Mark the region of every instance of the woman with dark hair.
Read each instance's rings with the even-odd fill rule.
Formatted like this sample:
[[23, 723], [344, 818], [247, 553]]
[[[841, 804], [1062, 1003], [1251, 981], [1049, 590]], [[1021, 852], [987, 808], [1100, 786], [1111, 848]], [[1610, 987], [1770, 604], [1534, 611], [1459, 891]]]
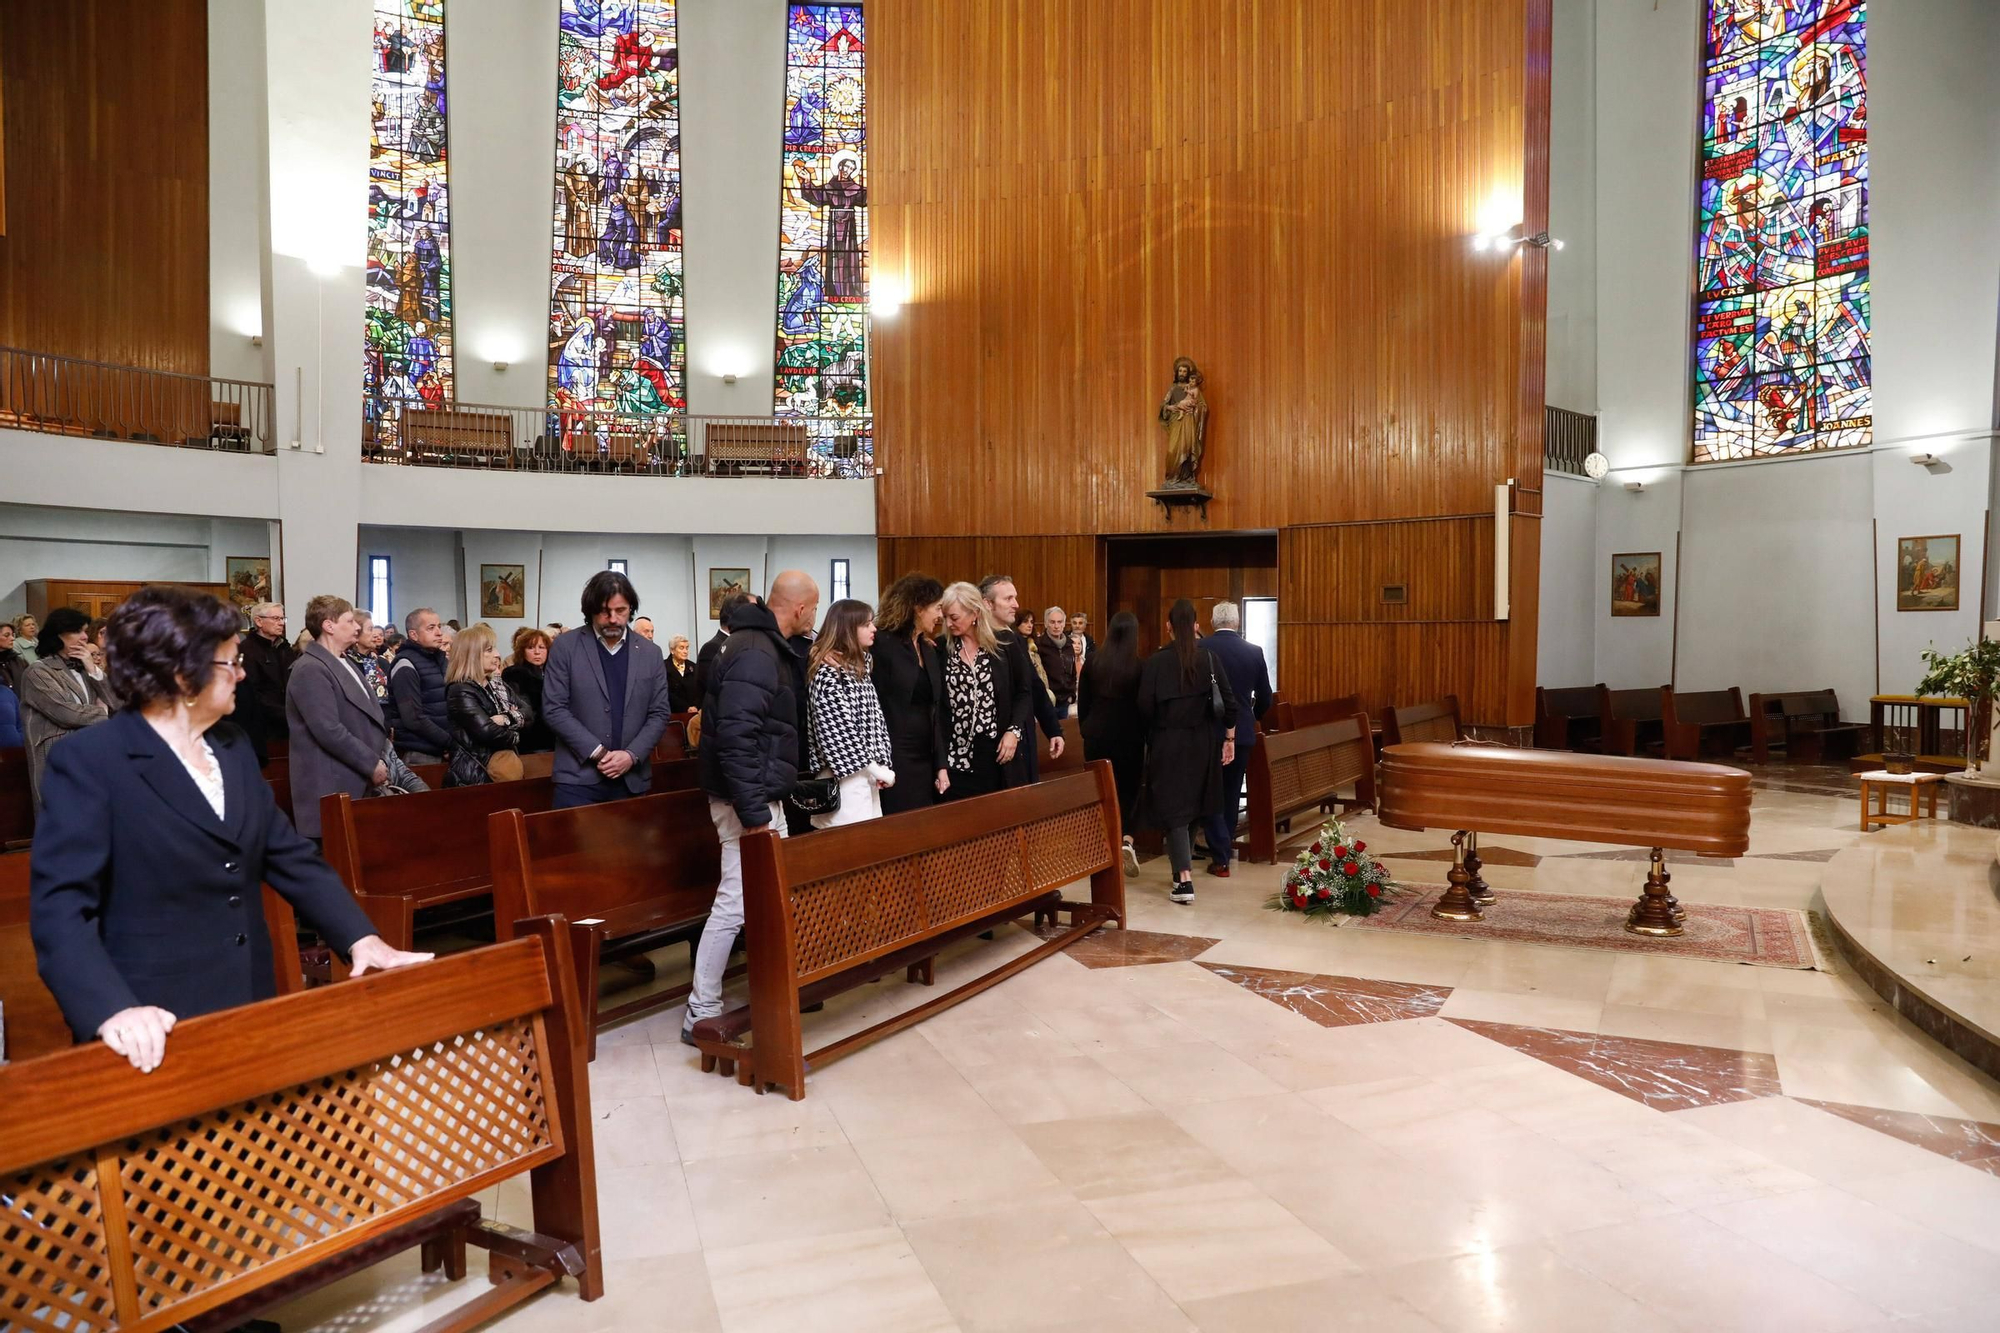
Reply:
[[1105, 644], [1089, 657], [1079, 681], [1078, 715], [1087, 761], [1109, 760], [1113, 769], [1122, 828], [1126, 830], [1123, 840], [1123, 853], [1128, 873], [1137, 874], [1138, 866], [1131, 833], [1146, 754], [1146, 723], [1137, 706], [1142, 666], [1138, 653], [1138, 620], [1132, 612], [1119, 612], [1113, 617]]
[[30, 658], [16, 651], [17, 632], [12, 622], [0, 621], [0, 683], [4, 683], [11, 691], [18, 691], [20, 674], [29, 664]]
[[446, 775], [446, 786], [465, 786], [520, 779], [522, 773], [519, 755], [520, 737], [528, 715], [503, 685], [497, 690], [492, 686], [501, 670], [494, 632], [482, 621], [460, 632], [452, 645], [447, 671], [447, 705], [454, 740]]
[[[1149, 657], [1140, 674], [1137, 707], [1147, 726], [1147, 752], [1136, 820], [1144, 826], [1164, 830], [1173, 874], [1172, 902], [1185, 904], [1193, 902], [1191, 825], [1219, 809], [1223, 798], [1222, 767], [1233, 759], [1236, 704], [1226, 674], [1215, 670], [1213, 657], [1199, 648], [1194, 604], [1183, 597], [1168, 612], [1172, 640]], [[1222, 745], [1216, 746], [1217, 723], [1225, 723]]]
[[508, 664], [501, 673], [502, 681], [531, 717], [520, 737], [520, 753], [539, 753], [554, 750], [554, 737], [542, 715], [544, 672], [552, 640], [545, 631], [531, 626], [525, 626], [515, 632], [511, 642], [512, 653]]
[[942, 621], [943, 584], [925, 573], [911, 573], [896, 580], [882, 595], [871, 675], [890, 741], [895, 784], [879, 793], [884, 815], [930, 807], [948, 787], [942, 659], [934, 640]]
[[808, 667], [808, 769], [839, 781], [840, 807], [832, 813], [810, 817], [814, 828], [826, 828], [877, 818], [883, 813], [880, 792], [896, 785], [890, 739], [877, 693], [870, 682], [870, 650], [878, 637], [872, 609], [864, 602], [844, 598], [830, 606], [812, 649]]
[[95, 668], [86, 635], [90, 619], [79, 610], [65, 607], [52, 611], [40, 631], [36, 660], [20, 673], [20, 698], [31, 794], [38, 811], [47, 801], [40, 787], [48, 759], [57, 742], [108, 717], [115, 698], [104, 673]]
[[159, 1066], [176, 1020], [264, 999], [274, 993], [273, 943], [266, 928], [259, 883], [279, 892], [360, 973], [427, 960], [387, 945], [328, 866], [278, 809], [243, 733], [221, 721], [233, 710], [242, 669], [235, 611], [212, 597], [173, 587], [145, 587], [114, 610], [105, 631], [113, 690], [127, 702], [106, 724], [75, 734], [51, 752], [45, 777], [46, 809], [36, 832], [31, 874], [31, 926], [39, 973], [79, 1041], [97, 1037], [144, 1072]]

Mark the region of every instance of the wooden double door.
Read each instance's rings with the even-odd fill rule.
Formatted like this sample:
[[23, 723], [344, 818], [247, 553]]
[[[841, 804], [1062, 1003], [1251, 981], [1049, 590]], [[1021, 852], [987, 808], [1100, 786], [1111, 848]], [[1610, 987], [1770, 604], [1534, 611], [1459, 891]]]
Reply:
[[1242, 605], [1245, 598], [1277, 596], [1277, 534], [1186, 535], [1106, 538], [1107, 615], [1093, 625], [1093, 636], [1101, 640], [1110, 615], [1124, 609], [1134, 612], [1139, 622], [1142, 654], [1151, 652], [1172, 637], [1167, 618], [1175, 601], [1185, 597], [1194, 604], [1202, 630], [1207, 633], [1214, 604], [1226, 600]]

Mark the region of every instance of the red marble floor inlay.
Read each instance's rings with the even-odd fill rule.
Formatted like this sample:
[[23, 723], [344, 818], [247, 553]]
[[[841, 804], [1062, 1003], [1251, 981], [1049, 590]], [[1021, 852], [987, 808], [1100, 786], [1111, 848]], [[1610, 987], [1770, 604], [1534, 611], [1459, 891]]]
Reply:
[[1771, 1055], [1668, 1042], [1452, 1018], [1450, 1022], [1661, 1111], [1674, 1111], [1781, 1095], [1782, 1091], [1775, 1059]]
[[[1068, 949], [1066, 955], [1092, 969], [1189, 961], [1220, 942], [1214, 938], [1130, 929], [1120, 930], [1105, 928], [1094, 932]], [[1041, 933], [1045, 938], [1056, 932], [1044, 929]]]
[[1329, 1027], [1435, 1016], [1448, 999], [1452, 990], [1447, 987], [1200, 962], [1201, 967], [1316, 1022]]
[[[1513, 867], [1532, 868], [1538, 866], [1543, 859], [1540, 855], [1502, 846], [1481, 846], [1479, 853], [1483, 867]], [[1452, 862], [1456, 857], [1452, 848], [1415, 851], [1385, 851], [1378, 854], [1385, 861], [1410, 860]]]
[[1793, 1099], [1960, 1162], [2000, 1175], [2000, 1125], [1954, 1118], [1802, 1098]]

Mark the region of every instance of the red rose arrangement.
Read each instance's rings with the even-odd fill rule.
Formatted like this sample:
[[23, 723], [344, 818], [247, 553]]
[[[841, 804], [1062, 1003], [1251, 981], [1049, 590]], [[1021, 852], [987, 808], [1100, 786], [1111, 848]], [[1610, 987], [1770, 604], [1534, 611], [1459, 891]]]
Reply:
[[1321, 829], [1315, 841], [1296, 858], [1270, 906], [1277, 910], [1297, 912], [1312, 916], [1330, 916], [1337, 913], [1365, 915], [1378, 911], [1386, 891], [1395, 887], [1385, 866], [1367, 853], [1367, 843], [1351, 837], [1338, 819], [1330, 819]]

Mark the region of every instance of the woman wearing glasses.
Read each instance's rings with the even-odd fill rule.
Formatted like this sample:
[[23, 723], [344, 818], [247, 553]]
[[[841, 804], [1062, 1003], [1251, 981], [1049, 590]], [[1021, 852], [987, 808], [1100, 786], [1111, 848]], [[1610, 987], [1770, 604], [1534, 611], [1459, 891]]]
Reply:
[[73, 734], [50, 752], [31, 866], [31, 926], [40, 974], [79, 1041], [97, 1037], [144, 1072], [159, 1066], [176, 1020], [265, 998], [274, 992], [273, 944], [264, 925], [260, 883], [278, 891], [359, 973], [423, 961], [431, 955], [397, 951], [384, 942], [333, 873], [278, 810], [244, 735], [233, 726], [216, 726], [232, 711], [242, 670], [235, 611], [211, 597], [172, 587], [146, 587], [115, 609], [104, 632], [112, 687], [125, 704], [108, 721]]

